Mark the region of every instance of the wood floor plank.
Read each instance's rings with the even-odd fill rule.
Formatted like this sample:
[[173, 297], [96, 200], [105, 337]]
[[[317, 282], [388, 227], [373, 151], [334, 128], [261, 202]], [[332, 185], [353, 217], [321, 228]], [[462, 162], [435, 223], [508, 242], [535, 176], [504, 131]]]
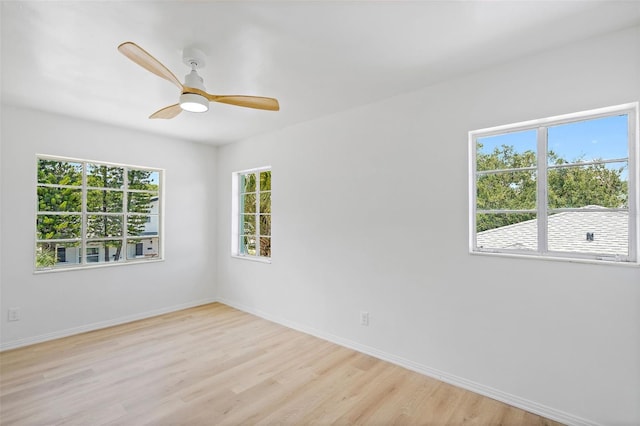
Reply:
[[317, 424], [356, 425], [527, 425], [554, 426], [558, 423], [422, 375], [378, 359], [267, 321], [218, 303], [214, 303], [101, 330], [90, 332], [0, 353], [0, 425], [247, 425], [298, 425]]

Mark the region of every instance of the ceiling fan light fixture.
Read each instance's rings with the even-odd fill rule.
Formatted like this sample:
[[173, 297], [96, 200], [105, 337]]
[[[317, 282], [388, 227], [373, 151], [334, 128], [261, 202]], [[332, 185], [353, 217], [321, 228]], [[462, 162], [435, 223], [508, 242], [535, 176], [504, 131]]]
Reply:
[[204, 112], [208, 111], [209, 105], [208, 99], [198, 94], [190, 93], [183, 93], [180, 97], [180, 106], [183, 110], [191, 112]]

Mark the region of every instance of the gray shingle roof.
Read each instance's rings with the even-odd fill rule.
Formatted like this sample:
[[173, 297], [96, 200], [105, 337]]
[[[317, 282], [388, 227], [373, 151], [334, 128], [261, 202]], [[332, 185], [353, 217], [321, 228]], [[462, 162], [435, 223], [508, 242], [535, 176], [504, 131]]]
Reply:
[[[563, 212], [549, 216], [548, 223], [548, 244], [549, 250], [556, 251], [577, 252], [610, 255], [628, 255], [628, 233], [629, 217], [628, 212], [612, 211], [607, 211], [595, 206], [586, 206], [583, 211]], [[535, 219], [477, 233], [477, 246], [486, 248], [537, 250], [537, 224]], [[587, 233], [593, 233], [593, 241], [587, 240]]]

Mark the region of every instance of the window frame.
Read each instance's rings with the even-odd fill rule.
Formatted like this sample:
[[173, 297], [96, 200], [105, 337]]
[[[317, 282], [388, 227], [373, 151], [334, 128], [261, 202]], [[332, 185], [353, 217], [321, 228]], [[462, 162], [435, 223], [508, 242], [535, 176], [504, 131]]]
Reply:
[[[242, 176], [250, 174], [257, 174], [256, 187], [256, 235], [258, 239], [258, 246], [256, 253], [260, 252], [259, 246], [260, 230], [259, 216], [260, 214], [260, 186], [259, 173], [267, 171], [272, 172], [272, 167], [269, 165], [260, 167], [233, 172], [232, 177], [231, 228], [231, 256], [235, 258], [267, 263], [271, 263], [273, 256], [252, 255], [241, 251], [240, 237], [242, 237], [240, 228], [241, 224], [240, 215], [242, 214], [240, 210], [242, 203], [240, 199], [244, 193], [241, 190], [240, 183]], [[273, 201], [273, 182], [269, 193], [271, 194], [270, 201], [271, 205]], [[273, 241], [273, 223], [271, 226], [271, 241]]]
[[[162, 168], [109, 162], [37, 153], [35, 157], [35, 196], [33, 263], [34, 273], [58, 272], [90, 268], [95, 268], [117, 266], [162, 261], [164, 260], [164, 188], [165, 172]], [[80, 211], [67, 212], [55, 211], [40, 211], [38, 189], [64, 187], [57, 184], [47, 184], [39, 182], [38, 173], [40, 169], [40, 160], [73, 163], [77, 163], [81, 165], [82, 180], [80, 185], [73, 185], [73, 189], [81, 191]], [[42, 239], [38, 239], [38, 220], [39, 216], [56, 215], [62, 214], [78, 215], [80, 219], [80, 237]], [[65, 265], [57, 262], [51, 266], [38, 266], [38, 245], [46, 242], [75, 244], [77, 252], [78, 262]], [[93, 212], [88, 210], [88, 192], [101, 191], [122, 193], [122, 212]], [[118, 188], [107, 187], [95, 187], [88, 184], [89, 166], [100, 166], [123, 169], [122, 186]], [[90, 216], [122, 216], [122, 231], [120, 236], [88, 236], [88, 224]], [[156, 235], [129, 235], [127, 231], [127, 217], [145, 215], [157, 216], [158, 226]], [[151, 213], [142, 213], [128, 210], [127, 197], [129, 193], [154, 193], [157, 198], [157, 212]], [[157, 191], [129, 188], [129, 174], [130, 170], [155, 172], [158, 176], [158, 187]], [[157, 239], [157, 254], [146, 258], [134, 257], [130, 258], [127, 253], [128, 240], [138, 239]], [[120, 241], [122, 248], [119, 261], [100, 262], [100, 254], [99, 245], [107, 241]], [[97, 249], [99, 254], [89, 254], [90, 249]], [[98, 255], [98, 262], [90, 261], [89, 257], [93, 258]], [[55, 252], [57, 257], [58, 246]]]
[[[639, 129], [639, 102], [633, 102], [624, 104], [505, 125], [470, 131], [468, 135], [469, 163], [469, 253], [474, 254], [481, 254], [538, 258], [567, 261], [578, 261], [640, 266], [640, 216], [639, 212], [640, 202], [640, 151], [638, 147]], [[547, 171], [558, 167], [548, 167], [548, 135], [547, 131], [550, 127], [619, 115], [627, 115], [628, 191], [628, 209], [608, 208], [604, 211], [628, 211], [628, 255], [623, 257], [615, 255], [610, 256], [573, 251], [552, 251], [548, 249], [549, 234], [547, 219], [551, 209], [548, 205]], [[538, 246], [536, 250], [493, 248], [478, 247], [476, 226], [477, 212], [477, 139], [530, 130], [536, 130], [536, 149], [537, 163], [535, 170], [537, 175], [536, 202], [535, 209], [538, 239]], [[615, 162], [615, 159], [606, 159], [601, 162], [588, 161], [577, 163], [572, 163], [565, 167], [582, 166], [597, 163]], [[565, 209], [570, 211], [578, 209]]]

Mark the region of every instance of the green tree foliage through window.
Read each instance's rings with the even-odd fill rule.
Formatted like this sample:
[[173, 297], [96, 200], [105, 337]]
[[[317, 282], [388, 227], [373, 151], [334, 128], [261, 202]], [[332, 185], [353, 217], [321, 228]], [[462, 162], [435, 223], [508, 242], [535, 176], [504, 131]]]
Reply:
[[[622, 164], [618, 163], [603, 164], [592, 164], [585, 166], [560, 167], [548, 170], [548, 199], [550, 208], [557, 208], [572, 207], [576, 208], [594, 205], [611, 208], [621, 208], [628, 207], [628, 182], [624, 177], [627, 170], [626, 162]], [[582, 157], [569, 162], [550, 151], [549, 158], [554, 165], [577, 164], [584, 162]]]
[[[525, 169], [516, 171], [491, 173], [478, 176], [476, 184], [476, 204], [478, 210], [502, 209], [507, 210], [530, 210], [536, 208], [537, 181], [536, 176], [536, 155], [534, 151], [516, 152], [513, 146], [501, 145], [489, 153], [482, 153], [483, 144], [477, 142], [477, 171]], [[627, 169], [626, 164], [615, 167], [609, 167], [605, 164], [591, 164], [584, 166], [572, 166], [582, 163], [584, 159], [578, 158], [569, 161], [560, 157], [551, 150], [548, 155], [551, 165], [573, 165], [569, 166], [549, 169], [547, 179], [549, 208], [582, 207], [593, 205], [611, 208], [627, 207], [628, 198], [628, 182], [622, 178]], [[478, 219], [476, 229], [480, 232], [532, 219], [536, 216], [530, 213], [514, 213], [509, 215], [501, 214], [492, 215], [484, 214]]]

